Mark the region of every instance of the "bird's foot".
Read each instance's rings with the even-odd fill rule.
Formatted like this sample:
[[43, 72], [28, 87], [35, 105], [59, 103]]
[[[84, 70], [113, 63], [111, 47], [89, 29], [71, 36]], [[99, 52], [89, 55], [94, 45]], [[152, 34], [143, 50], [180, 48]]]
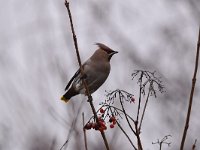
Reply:
[[87, 77], [87, 76], [84, 72], [83, 75], [79, 78], [82, 79], [86, 79]]
[[63, 96], [62, 95], [61, 100], [64, 101], [66, 103], [70, 100], [68, 99], [67, 99]]

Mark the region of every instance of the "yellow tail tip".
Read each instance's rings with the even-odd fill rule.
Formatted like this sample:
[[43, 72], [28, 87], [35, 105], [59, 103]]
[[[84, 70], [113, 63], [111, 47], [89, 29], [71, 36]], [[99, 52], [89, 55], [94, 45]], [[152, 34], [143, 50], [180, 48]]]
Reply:
[[61, 100], [64, 101], [66, 103], [70, 100], [68, 99], [67, 99], [63, 96], [62, 95]]

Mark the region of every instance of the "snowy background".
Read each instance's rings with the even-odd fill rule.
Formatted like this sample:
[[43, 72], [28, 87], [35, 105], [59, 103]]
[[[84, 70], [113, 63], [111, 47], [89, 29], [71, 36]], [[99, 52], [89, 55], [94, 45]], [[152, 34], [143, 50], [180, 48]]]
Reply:
[[[179, 149], [185, 120], [194, 67], [196, 47], [198, 32], [198, 27], [200, 23], [200, 0], [154, 0], [150, 1], [146, 0], [103, 0], [99, 1], [93, 0], [71, 0], [70, 4], [82, 61], [85, 61], [97, 48], [94, 42], [101, 42], [120, 52], [111, 59], [112, 69], [109, 77], [106, 82], [93, 96], [97, 109], [99, 102], [105, 99], [105, 90], [123, 89], [137, 95], [137, 87], [131, 79], [131, 73], [136, 69], [146, 69], [152, 71], [156, 70], [161, 77], [166, 87], [166, 92], [159, 95], [157, 99], [152, 99], [149, 104], [145, 118], [141, 136], [145, 150], [154, 150], [158, 149], [158, 145], [152, 145], [151, 143], [169, 134], [173, 137], [168, 141], [172, 142], [170, 147], [164, 146], [163, 150], [167, 149], [174, 150]], [[70, 103], [66, 104], [59, 100], [67, 83], [78, 67], [72, 39], [68, 16], [63, 0], [44, 0], [40, 1], [30, 0], [9, 0], [5, 1], [1, 0], [0, 19], [1, 17], [0, 34], [0, 144], [0, 149], [5, 150], [58, 150], [66, 140], [72, 121], [76, 115], [82, 100], [87, 100], [85, 96], [76, 96]], [[198, 80], [200, 76], [198, 74], [191, 120], [186, 143], [185, 149], [191, 149], [193, 142], [198, 138], [197, 149], [199, 149], [200, 131], [199, 110], [200, 102], [198, 98], [200, 85]], [[115, 129], [106, 131], [111, 149], [131, 149], [131, 145], [120, 131], [116, 127]], [[79, 118], [75, 129], [70, 140], [68, 149], [80, 150], [84, 149], [83, 144], [83, 137], [81, 113], [78, 114]], [[105, 149], [99, 133], [92, 130], [88, 132], [88, 141], [89, 149]], [[80, 112], [85, 112], [86, 121], [91, 115], [91, 111], [89, 105], [85, 101]], [[132, 105], [132, 110], [136, 109], [136, 105]]]

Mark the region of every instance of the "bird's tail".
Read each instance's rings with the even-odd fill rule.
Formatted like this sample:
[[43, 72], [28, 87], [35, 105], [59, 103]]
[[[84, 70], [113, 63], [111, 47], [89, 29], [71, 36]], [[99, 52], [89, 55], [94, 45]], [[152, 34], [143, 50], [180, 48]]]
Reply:
[[70, 99], [72, 97], [80, 93], [77, 92], [77, 90], [76, 92], [72, 86], [61, 98], [61, 100], [62, 100], [67, 103]]

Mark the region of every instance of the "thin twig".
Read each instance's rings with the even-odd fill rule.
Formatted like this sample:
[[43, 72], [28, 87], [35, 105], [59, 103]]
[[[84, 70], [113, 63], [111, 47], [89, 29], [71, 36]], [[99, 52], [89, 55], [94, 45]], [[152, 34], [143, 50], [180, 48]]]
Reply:
[[159, 146], [159, 150], [163, 150], [162, 149], [163, 144], [165, 144], [169, 146], [171, 145], [171, 142], [167, 142], [167, 140], [170, 139], [168, 138], [172, 136], [170, 135], [165, 135], [167, 136], [163, 136], [165, 137], [161, 140], [158, 139], [157, 142], [152, 142], [152, 144], [158, 144]]
[[87, 142], [86, 129], [84, 128], [85, 124], [84, 113], [82, 113], [83, 129], [84, 137], [85, 150], [88, 150]]
[[[137, 149], [133, 143], [128, 135], [125, 131], [117, 120], [116, 121], [116, 122], [118, 126], [127, 138], [135, 150], [137, 150]], [[111, 112], [113, 114], [112, 109]], [[111, 115], [113, 116], [115, 115]]]
[[135, 124], [135, 130], [136, 134], [135, 134], [137, 138], [138, 146], [138, 150], [143, 150], [140, 137], [139, 133], [140, 135], [140, 130], [138, 128], [138, 124], [140, 111], [141, 103], [142, 89], [142, 83], [143, 73], [142, 71], [140, 78], [141, 81], [140, 84], [139, 99], [138, 109], [137, 112], [137, 116], [136, 120], [134, 124]]
[[136, 135], [138, 143], [138, 150], [142, 150], [143, 148], [142, 147], [141, 140], [139, 135], [140, 133], [138, 131], [137, 126], [137, 122], [134, 122], [136, 129], [135, 127], [136, 131], [134, 131], [134, 129], [132, 127], [126, 114], [126, 111], [125, 111], [121, 97], [121, 95], [119, 95], [120, 103], [122, 107], [122, 109], [125, 115], [125, 117], [130, 128], [135, 135]]
[[143, 110], [142, 116], [140, 122], [139, 129], [138, 129], [140, 132], [142, 124], [145, 112], [148, 102], [150, 94], [150, 90], [149, 89], [148, 93], [145, 104]]
[[133, 118], [131, 118], [131, 116], [127, 114], [127, 113], [120, 109], [114, 106], [113, 106], [106, 104], [107, 105], [103, 105], [105, 106], [116, 109], [117, 110], [121, 112], [123, 112], [123, 114], [129, 118], [132, 122], [135, 122]]
[[[125, 117], [130, 128], [135, 135], [136, 135], [136, 133], [132, 127], [132, 125], [131, 125], [129, 120], [126, 114], [127, 114], [123, 105], [122, 98], [121, 100], [121, 95], [119, 95], [120, 105], [121, 103], [123, 114], [124, 112]], [[121, 94], [120, 92], [119, 94]]]
[[52, 142], [49, 150], [54, 150], [55, 148], [56, 142], [56, 138], [54, 138]]
[[193, 100], [194, 90], [195, 88], [196, 78], [198, 67], [199, 54], [200, 46], [200, 26], [199, 28], [199, 32], [197, 45], [196, 56], [195, 66], [194, 73], [192, 81], [192, 86], [190, 95], [188, 108], [186, 120], [184, 129], [181, 143], [180, 148], [180, 150], [183, 150], [184, 149], [184, 145], [187, 133], [187, 131], [189, 127], [190, 118], [192, 106]]
[[[72, 17], [69, 5], [69, 2], [66, 0], [65, 1], [65, 5], [68, 11], [68, 13], [70, 21], [71, 28], [73, 37], [74, 44], [76, 52], [79, 65], [82, 77], [83, 75], [84, 77], [84, 73], [83, 68], [81, 62], [80, 56], [78, 48], [78, 44], [77, 39], [74, 28], [73, 24]], [[90, 104], [92, 110], [95, 118], [98, 124], [99, 124], [99, 122], [96, 112], [95, 108], [93, 104], [93, 99], [89, 91], [89, 89], [87, 85], [87, 84], [83, 78], [83, 81], [84, 87], [86, 91], [86, 95], [88, 96], [88, 100]], [[105, 135], [104, 131], [101, 131], [102, 139], [103, 137], [104, 143], [105, 145], [107, 150], [109, 150], [109, 146]]]
[[127, 138], [135, 150], [137, 150], [137, 149], [133, 143], [128, 135], [122, 127], [118, 121], [116, 121], [116, 122], [118, 126]]
[[140, 79], [141, 78], [140, 86], [139, 97], [139, 101], [137, 113], [137, 118], [136, 121], [138, 125], [139, 117], [140, 110], [141, 102], [142, 88], [142, 83], [143, 73], [142, 71], [141, 75]]
[[195, 141], [192, 147], [192, 150], [195, 150], [196, 149], [196, 145], [197, 139], [195, 139]]
[[74, 129], [78, 119], [78, 115], [80, 114], [80, 111], [83, 105], [83, 101], [84, 103], [83, 99], [82, 101], [79, 107], [78, 106], [78, 111], [73, 121], [72, 122], [71, 127], [68, 134], [67, 138], [65, 142], [60, 149], [61, 150], [65, 147], [66, 149], [68, 145], [67, 146], [69, 139], [70, 141], [70, 138], [72, 134], [72, 132]]
[[135, 136], [136, 134], [138, 146], [138, 150], [143, 150], [141, 141], [140, 136], [140, 131], [138, 130], [138, 126], [136, 121], [135, 124], [135, 131], [136, 129], [135, 133], [136, 132]]

